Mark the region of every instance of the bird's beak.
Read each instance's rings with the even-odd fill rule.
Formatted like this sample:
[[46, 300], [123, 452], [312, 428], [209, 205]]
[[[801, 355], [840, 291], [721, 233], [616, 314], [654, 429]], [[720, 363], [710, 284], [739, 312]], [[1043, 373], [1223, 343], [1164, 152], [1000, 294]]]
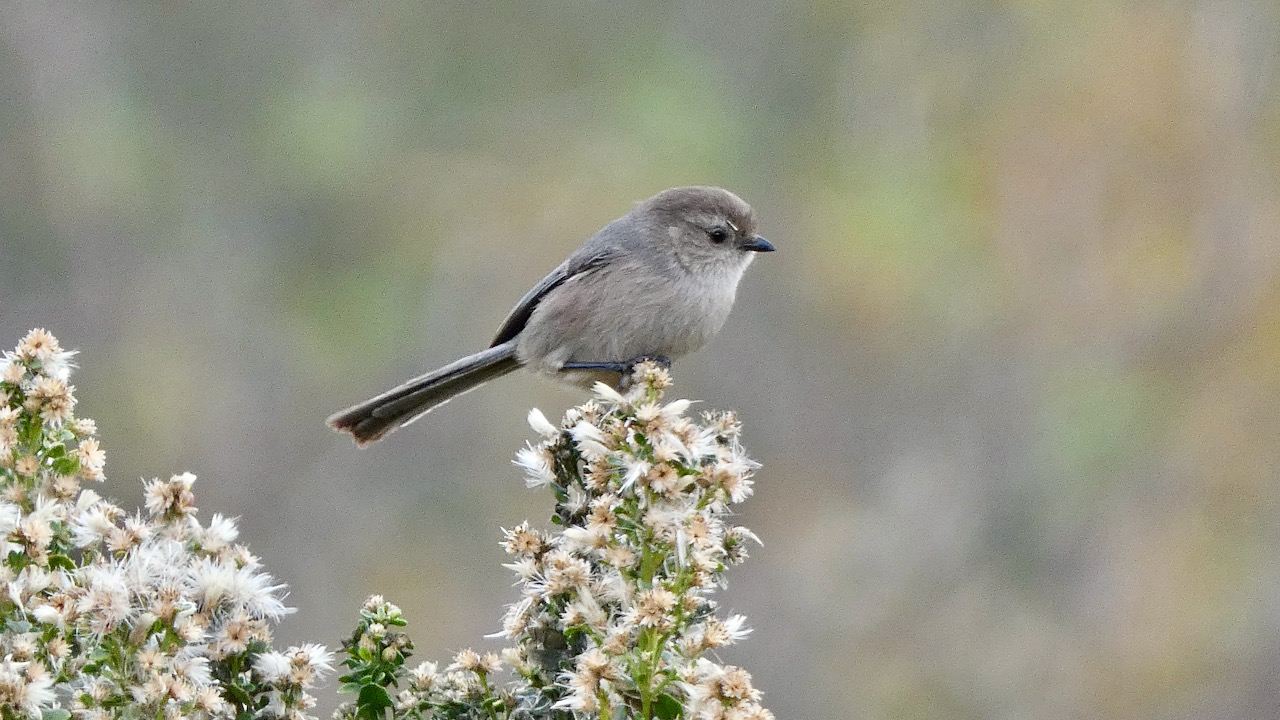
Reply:
[[756, 252], [771, 252], [775, 250], [775, 246], [762, 236], [757, 235], [749, 242], [741, 246], [744, 250]]

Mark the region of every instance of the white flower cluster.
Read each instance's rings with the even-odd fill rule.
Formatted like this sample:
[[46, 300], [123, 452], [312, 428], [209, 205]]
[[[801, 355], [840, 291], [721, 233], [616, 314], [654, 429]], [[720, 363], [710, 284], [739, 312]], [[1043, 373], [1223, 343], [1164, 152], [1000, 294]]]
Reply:
[[743, 615], [718, 616], [711, 593], [723, 584], [723, 570], [744, 560], [748, 541], [759, 541], [751, 531], [729, 524], [729, 506], [750, 497], [755, 463], [746, 457], [738, 441], [739, 425], [732, 413], [706, 414], [700, 424], [686, 416], [690, 401], [660, 402], [671, 381], [667, 372], [651, 362], [638, 367], [634, 383], [626, 395], [597, 384], [597, 398], [569, 411], [558, 428], [535, 409], [529, 423], [544, 439], [520, 452], [517, 459], [531, 486], [551, 486], [558, 499], [555, 522], [563, 528], [555, 533], [541, 532], [525, 524], [507, 532], [503, 546], [515, 560], [508, 566], [518, 575], [524, 598], [507, 611], [501, 635], [516, 643], [504, 656], [536, 692], [515, 692], [532, 706], [544, 700], [551, 711], [572, 711], [575, 717], [680, 717], [705, 720], [764, 720], [774, 716], [759, 704], [760, 695], [743, 669], [715, 664], [704, 655], [747, 636]]
[[275, 583], [245, 546], [236, 543], [235, 522], [215, 514], [206, 525], [197, 521], [190, 473], [145, 484], [145, 511], [131, 514], [80, 485], [84, 481], [103, 481], [105, 460], [92, 421], [73, 417], [74, 388], [67, 384], [70, 356], [46, 330], [33, 330], [0, 364], [0, 584], [0, 716], [19, 718], [233, 718], [241, 716], [303, 718], [315, 701], [306, 691], [331, 669], [332, 656], [320, 646], [306, 645], [282, 653], [270, 650], [270, 625], [289, 611], [282, 603], [283, 585]]
[[[518, 453], [516, 463], [525, 470], [529, 487], [550, 487], [557, 500], [555, 517], [559, 532], [543, 532], [526, 523], [506, 532], [502, 546], [515, 559], [507, 566], [517, 574], [523, 598], [508, 609], [499, 636], [510, 642], [500, 654], [463, 650], [444, 671], [428, 661], [407, 672], [404, 664], [412, 648], [400, 610], [380, 596], [371, 597], [361, 611], [361, 622], [345, 648], [343, 691], [356, 697], [334, 714], [340, 720], [380, 717], [444, 720], [567, 720], [635, 718], [641, 720], [772, 720], [746, 670], [713, 662], [707, 655], [748, 635], [743, 615], [720, 616], [711, 594], [722, 585], [725, 568], [744, 561], [753, 532], [729, 523], [730, 506], [750, 496], [755, 465], [738, 443], [739, 425], [732, 413], [705, 414], [701, 424], [685, 416], [689, 401], [660, 402], [671, 379], [666, 371], [649, 361], [638, 366], [627, 394], [597, 384], [596, 398], [568, 412], [559, 427], [535, 409], [528, 422], [544, 439]], [[499, 687], [490, 681], [504, 665], [516, 672], [516, 679]], [[405, 686], [393, 699], [389, 689]]]

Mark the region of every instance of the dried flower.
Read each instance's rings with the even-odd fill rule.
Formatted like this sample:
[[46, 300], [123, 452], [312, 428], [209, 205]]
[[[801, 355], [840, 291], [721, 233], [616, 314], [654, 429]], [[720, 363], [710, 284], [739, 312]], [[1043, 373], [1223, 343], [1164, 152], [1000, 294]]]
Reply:
[[[76, 718], [114, 718], [126, 706], [147, 717], [231, 717], [251, 714], [302, 717], [316, 702], [304, 691], [332, 669], [330, 655], [317, 645], [302, 645], [283, 654], [270, 650], [270, 624], [287, 612], [282, 601], [283, 586], [274, 582], [247, 549], [234, 544], [237, 533], [233, 522], [217, 514], [204, 529], [195, 519], [194, 475], [186, 473], [146, 484], [147, 514], [129, 515], [91, 490], [80, 489], [80, 480], [103, 481], [106, 458], [91, 420], [74, 418], [75, 390], [69, 383], [71, 355], [45, 330], [34, 330], [0, 364], [0, 465], [13, 468], [0, 477], [0, 578], [10, 602], [0, 613], [0, 645], [6, 657], [0, 664], [0, 706], [15, 716], [41, 716], [62, 697], [69, 697]], [[272, 674], [272, 683], [258, 684], [235, 668], [273, 668], [278, 656], [286, 659], [283, 675]], [[223, 682], [236, 682], [236, 693], [227, 692]]]
[[31, 362], [46, 363], [62, 352], [60, 345], [54, 336], [43, 328], [37, 328], [32, 330], [24, 337], [13, 353], [19, 360]]

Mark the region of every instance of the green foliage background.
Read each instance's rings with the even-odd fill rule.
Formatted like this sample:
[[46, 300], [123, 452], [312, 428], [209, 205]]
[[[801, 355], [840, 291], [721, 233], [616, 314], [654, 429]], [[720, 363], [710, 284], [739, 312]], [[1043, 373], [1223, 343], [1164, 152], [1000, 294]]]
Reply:
[[190, 470], [201, 476], [201, 510], [241, 515], [244, 537], [293, 588], [294, 615], [279, 639], [338, 644], [367, 593], [381, 591], [406, 609], [422, 656], [440, 658], [494, 630], [510, 589], [496, 527], [547, 514], [509, 465], [531, 404], [556, 414], [579, 396], [530, 377], [506, 380], [452, 405], [361, 453], [322, 426], [327, 413], [483, 345], [513, 300], [597, 227], [662, 187], [696, 182], [728, 185], [753, 203], [778, 251], [751, 268], [731, 322], [707, 351], [676, 365], [676, 393], [741, 412], [748, 449], [766, 465], [744, 519], [767, 543], [731, 580], [726, 602], [759, 628], [729, 659], [751, 669], [778, 717], [953, 718], [1259, 718], [1280, 714], [1280, 517], [1280, 9], [1268, 2], [925, 2], [905, 4], [714, 2], [383, 3], [368, 6], [291, 1], [267, 3], [6, 4], [0, 11], [0, 323], [8, 347], [32, 326], [46, 326], [80, 355], [78, 414], [98, 420], [117, 498], [137, 496], [135, 479]]

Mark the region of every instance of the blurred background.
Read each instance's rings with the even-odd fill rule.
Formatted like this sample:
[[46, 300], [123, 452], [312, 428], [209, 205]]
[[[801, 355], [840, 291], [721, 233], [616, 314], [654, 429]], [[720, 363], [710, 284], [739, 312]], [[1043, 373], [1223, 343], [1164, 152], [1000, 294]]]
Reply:
[[108, 456], [106, 493], [132, 504], [144, 478], [194, 471], [200, 511], [240, 516], [243, 538], [293, 591], [278, 641], [340, 643], [367, 594], [381, 592], [405, 608], [423, 660], [473, 645], [494, 650], [502, 608], [515, 598], [497, 528], [547, 517], [549, 498], [525, 490], [510, 458], [526, 439], [529, 406], [555, 417], [582, 396], [525, 374], [494, 383], [362, 452], [323, 425], [329, 413], [485, 345], [512, 303], [596, 228], [665, 186], [723, 184], [752, 202], [777, 253], [759, 258], [743, 282], [734, 316], [709, 348], [677, 364], [675, 395], [740, 412], [749, 451], [765, 465], [741, 519], [766, 541], [729, 579], [722, 606], [749, 615], [757, 632], [724, 659], [748, 667], [778, 718], [1266, 718], [1280, 713], [1280, 6], [1266, 0], [1179, 2], [711, 2], [385, 3], [372, 7], [282, 0], [270, 3], [4, 3], [0, 14], [0, 348], [42, 325], [79, 353], [79, 414], [97, 419]]

